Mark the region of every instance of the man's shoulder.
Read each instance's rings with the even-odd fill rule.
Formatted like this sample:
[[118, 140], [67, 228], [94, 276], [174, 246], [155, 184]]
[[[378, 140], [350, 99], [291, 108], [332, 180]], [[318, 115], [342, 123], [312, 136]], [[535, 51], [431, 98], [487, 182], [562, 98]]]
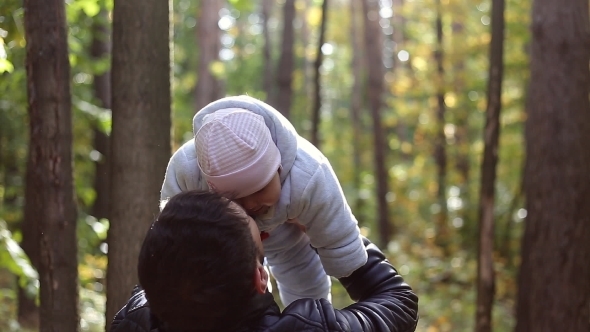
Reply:
[[[270, 325], [268, 319], [261, 331], [306, 331], [310, 332], [333, 331], [348, 331], [347, 327], [342, 327], [338, 319], [336, 319], [334, 309], [330, 303], [324, 299], [317, 300], [309, 299], [300, 299], [291, 304], [281, 313], [277, 317], [273, 317]], [[263, 322], [266, 320], [263, 318]]]

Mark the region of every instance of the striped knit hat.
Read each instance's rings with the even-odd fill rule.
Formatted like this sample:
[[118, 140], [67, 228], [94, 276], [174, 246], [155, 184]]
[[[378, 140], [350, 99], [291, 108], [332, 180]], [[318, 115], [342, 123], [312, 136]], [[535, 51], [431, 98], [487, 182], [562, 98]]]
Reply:
[[203, 124], [195, 136], [195, 142], [199, 167], [210, 188], [216, 192], [237, 198], [241, 198], [254, 193], [265, 187], [272, 179], [280, 167], [281, 155], [271, 136], [262, 116], [239, 108], [230, 108], [217, 111], [204, 117]]

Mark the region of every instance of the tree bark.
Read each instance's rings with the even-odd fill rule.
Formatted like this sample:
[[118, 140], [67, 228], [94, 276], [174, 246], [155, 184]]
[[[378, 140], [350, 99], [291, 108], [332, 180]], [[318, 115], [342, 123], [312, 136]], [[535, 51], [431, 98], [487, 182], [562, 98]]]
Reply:
[[283, 9], [283, 22], [282, 45], [281, 54], [276, 71], [277, 83], [277, 88], [276, 97], [272, 99], [276, 105], [272, 105], [287, 118], [289, 119], [292, 96], [292, 86], [291, 88], [294, 66], [294, 56], [293, 52], [294, 44], [294, 31], [293, 22], [295, 18], [295, 0], [286, 0]]
[[156, 0], [115, 1], [113, 16], [112, 86], [113, 118], [111, 140], [111, 219], [108, 235], [108, 249], [107, 294], [106, 314], [107, 330], [114, 315], [128, 299], [133, 286], [137, 283], [136, 272], [138, 254], [146, 231], [158, 212], [159, 193], [171, 151], [171, 103], [169, 29], [169, 2]]
[[223, 95], [221, 92], [221, 84], [211, 71], [211, 67], [212, 63], [219, 60], [219, 52], [221, 48], [220, 35], [220, 30], [218, 26], [219, 16], [219, 11], [221, 8], [220, 0], [208, 0], [199, 2], [201, 3], [200, 13], [197, 22], [196, 36], [199, 54], [199, 60], [197, 78], [197, 82], [195, 90], [195, 112], [197, 112], [206, 105], [218, 99]]
[[[368, 75], [367, 94], [369, 107], [371, 110], [373, 126], [374, 155], [375, 171], [376, 194], [378, 213], [379, 244], [383, 247], [387, 245], [392, 234], [392, 226], [389, 219], [388, 206], [386, 198], [388, 191], [389, 176], [386, 168], [386, 149], [384, 133], [381, 121], [382, 96], [384, 88], [384, 69], [382, 57], [382, 31], [377, 19], [371, 20], [371, 17], [378, 17], [378, 5], [375, 1], [369, 0], [364, 0], [363, 3], [365, 34], [365, 47], [367, 51]], [[374, 11], [374, 15], [369, 14]]]
[[27, 86], [29, 110], [30, 137], [27, 167], [25, 202], [25, 222], [32, 232], [22, 235], [28, 237], [26, 246], [30, 252], [29, 240], [37, 241], [39, 250], [31, 259], [37, 262], [40, 278], [40, 331], [75, 331], [79, 330], [76, 224], [76, 208], [74, 198], [72, 161], [72, 137], [70, 79], [65, 11], [65, 3], [61, 1], [25, 0], [25, 34], [27, 42], [26, 53]]
[[[94, 149], [101, 154], [101, 158], [95, 162], [94, 189], [95, 187], [96, 197], [92, 207], [92, 215], [98, 218], [105, 218], [109, 219], [110, 189], [110, 171], [109, 167], [110, 155], [110, 141], [108, 135], [101, 130], [96, 123], [93, 128], [94, 142]], [[108, 22], [108, 13], [106, 9], [102, 8], [99, 13], [94, 19], [92, 26], [92, 32], [93, 36], [90, 53], [93, 59], [98, 60], [103, 59], [110, 54], [110, 40]], [[93, 83], [93, 90], [96, 101], [101, 108], [111, 109], [111, 97], [110, 70], [94, 76]]]
[[589, 5], [587, 1], [558, 2], [549, 0], [534, 0], [532, 6], [530, 79], [525, 130], [526, 156], [525, 188], [527, 215], [522, 245], [522, 260], [518, 282], [517, 315], [516, 332], [571, 331], [590, 331], [590, 193], [590, 153], [586, 143], [590, 141], [590, 105], [588, 95], [590, 88], [590, 71], [588, 65], [590, 56]]
[[445, 75], [443, 61], [443, 38], [442, 15], [441, 0], [436, 0], [436, 24], [437, 48], [435, 52], [435, 60], [437, 67], [437, 92], [436, 97], [437, 101], [436, 118], [436, 126], [434, 154], [434, 158], [437, 166], [437, 200], [440, 210], [435, 214], [436, 238], [437, 244], [446, 252], [449, 244], [448, 215], [446, 192], [447, 161], [446, 140], [444, 131], [446, 122], [445, 121], [446, 106], [445, 103]]
[[263, 79], [263, 89], [266, 94], [266, 98], [267, 102], [272, 103], [271, 98], [273, 94], [273, 89], [272, 82], [273, 78], [272, 59], [272, 55], [271, 51], [272, 47], [268, 24], [270, 17], [271, 17], [273, 1], [271, 0], [262, 0], [262, 6], [261, 11], [262, 17], [264, 44], [263, 50], [264, 72], [262, 73]]
[[479, 206], [479, 235], [476, 313], [475, 332], [492, 332], [492, 311], [495, 289], [495, 277], [493, 255], [495, 234], [494, 227], [495, 186], [496, 174], [496, 167], [498, 160], [501, 102], [503, 71], [504, 17], [505, 0], [492, 0], [492, 15], [489, 75], [486, 117], [486, 123], [484, 131], [484, 152], [481, 170], [480, 197]]
[[320, 115], [322, 102], [321, 95], [321, 74], [320, 70], [323, 59], [322, 47], [325, 40], [325, 35], [327, 18], [328, 4], [328, 0], [323, 0], [322, 9], [322, 15], [319, 34], [318, 43], [316, 51], [316, 59], [314, 65], [314, 101], [312, 115], [312, 124], [311, 143], [315, 145], [319, 150], [320, 146], [319, 129], [321, 119]]

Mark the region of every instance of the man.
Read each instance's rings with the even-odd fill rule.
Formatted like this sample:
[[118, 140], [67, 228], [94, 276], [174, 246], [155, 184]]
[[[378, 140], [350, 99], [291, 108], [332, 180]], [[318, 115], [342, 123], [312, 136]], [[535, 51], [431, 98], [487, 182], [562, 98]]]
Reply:
[[300, 299], [292, 303], [281, 313], [271, 293], [267, 292], [268, 275], [262, 264], [264, 255], [259, 229], [253, 219], [237, 204], [214, 193], [198, 191], [186, 191], [170, 199], [148, 232], [139, 255], [138, 274], [141, 287], [137, 287], [128, 303], [116, 315], [111, 328], [112, 332], [133, 331], [137, 332], [150, 331], [165, 332], [188, 331], [414, 331], [417, 323], [417, 297], [377, 247], [364, 238], [368, 262], [349, 276], [339, 279], [355, 303], [341, 310], [334, 309], [327, 300]]

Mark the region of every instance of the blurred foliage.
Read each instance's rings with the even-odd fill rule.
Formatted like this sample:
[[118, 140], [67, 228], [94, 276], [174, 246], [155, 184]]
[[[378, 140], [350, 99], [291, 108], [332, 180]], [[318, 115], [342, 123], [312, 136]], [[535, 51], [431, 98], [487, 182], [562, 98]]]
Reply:
[[[479, 172], [485, 116], [490, 12], [490, 1], [442, 0], [445, 75], [442, 83], [436, 80], [433, 54], [435, 47], [435, 2], [431, 0], [407, 0], [399, 10], [389, 1], [382, 1], [378, 18], [383, 30], [387, 90], [383, 112], [383, 125], [387, 131], [389, 179], [375, 179], [373, 175], [370, 113], [364, 108], [360, 124], [364, 134], [360, 141], [362, 163], [359, 188], [354, 185], [352, 133], [349, 110], [352, 84], [349, 0], [331, 1], [321, 74], [323, 103], [320, 126], [322, 149], [333, 165], [365, 235], [376, 239], [374, 188], [376, 181], [389, 181], [391, 190], [387, 197], [396, 232], [387, 249], [392, 262], [420, 296], [420, 331], [470, 331], [475, 317], [475, 293]], [[67, 0], [67, 10], [72, 84], [75, 178], [76, 195], [79, 208], [78, 238], [82, 331], [101, 331], [104, 325], [104, 294], [108, 220], [98, 220], [89, 214], [96, 194], [93, 187], [95, 151], [93, 145], [91, 128], [98, 124], [107, 134], [110, 130], [110, 110], [98, 107], [92, 92], [93, 76], [108, 70], [110, 59], [93, 60], [89, 53], [92, 36], [91, 26], [101, 8], [112, 9], [112, 0]], [[6, 222], [0, 222], [0, 330], [18, 330], [15, 320], [16, 279], [23, 285], [35, 285], [34, 271], [18, 246], [24, 199], [24, 177], [27, 153], [28, 131], [23, 10], [21, 1], [5, 0], [0, 3], [0, 218]], [[494, 309], [494, 331], [510, 331], [514, 323], [515, 278], [524, 210], [520, 191], [523, 150], [524, 97], [528, 78], [527, 53], [530, 1], [507, 0], [503, 104], [497, 184], [496, 252], [497, 288]], [[264, 71], [262, 21], [259, 0], [230, 0], [218, 15], [223, 22], [221, 59], [212, 65], [212, 70], [221, 81], [228, 95], [245, 94], [266, 99], [262, 86]], [[197, 75], [196, 19], [201, 1], [173, 0], [173, 149], [192, 137], [193, 98]], [[311, 64], [315, 60], [322, 1], [297, 0], [297, 9], [292, 121], [299, 132], [307, 137], [311, 127]], [[434, 242], [433, 214], [440, 210], [436, 197], [436, 167], [433, 157], [435, 127], [436, 89], [440, 84], [444, 87], [447, 110], [445, 130], [448, 157], [447, 194], [452, 243], [450, 253], [445, 254]], [[281, 2], [275, 2], [269, 23], [273, 64], [278, 57], [282, 26]], [[340, 285], [334, 281], [333, 300], [336, 306], [343, 307], [350, 302]], [[457, 165], [461, 157], [468, 161], [467, 173], [461, 172]], [[392, 33], [398, 30], [404, 34], [400, 43], [393, 42]], [[403, 17], [401, 26], [393, 19]]]

